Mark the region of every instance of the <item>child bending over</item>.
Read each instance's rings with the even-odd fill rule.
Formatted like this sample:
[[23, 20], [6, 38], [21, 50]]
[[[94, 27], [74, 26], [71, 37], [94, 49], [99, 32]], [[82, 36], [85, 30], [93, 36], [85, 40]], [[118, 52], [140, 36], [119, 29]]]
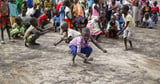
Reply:
[[36, 43], [36, 40], [42, 35], [50, 31], [47, 30], [49, 29], [42, 29], [38, 27], [38, 22], [36, 18], [32, 18], [30, 21], [31, 26], [29, 27], [25, 33], [24, 38], [25, 46], [28, 47], [32, 45], [41, 45], [38, 43]]
[[15, 22], [12, 26], [12, 28], [10, 32], [11, 36], [13, 39], [21, 37], [23, 37], [25, 28], [24, 28], [22, 19], [20, 17], [16, 17], [15, 20]]
[[63, 36], [60, 41], [59, 41], [56, 43], [53, 44], [56, 46], [63, 41], [66, 41], [64, 42], [68, 43], [74, 38], [81, 35], [80, 32], [76, 31], [77, 30], [69, 29], [68, 27], [68, 23], [66, 22], [64, 22], [61, 26], [62, 31], [64, 35]]
[[124, 31], [123, 35], [125, 47], [125, 50], [128, 50], [127, 45], [127, 38], [129, 41], [131, 49], [133, 49], [132, 43], [132, 39], [134, 32], [133, 34], [134, 30], [135, 24], [133, 19], [131, 15], [129, 13], [128, 15], [129, 7], [126, 5], [124, 5], [122, 9], [123, 15], [124, 13], [124, 18], [125, 22], [124, 25], [125, 25], [122, 31], [118, 32], [117, 35], [119, 35]]
[[155, 24], [152, 20], [149, 14], [150, 13], [146, 13], [144, 16], [144, 17], [142, 21], [142, 28], [154, 28]]
[[[75, 63], [75, 59], [76, 55], [77, 55], [83, 58], [84, 59], [84, 63], [90, 63], [88, 58], [89, 58], [89, 57], [92, 52], [92, 48], [89, 46], [89, 42], [91, 42], [97, 47], [105, 53], [107, 52], [107, 51], [98, 45], [93, 39], [90, 35], [90, 30], [87, 28], [83, 29], [82, 28], [82, 32], [81, 36], [74, 38], [69, 44], [70, 51], [73, 57], [72, 60], [74, 65]], [[86, 56], [82, 55], [85, 54], [86, 54]]]

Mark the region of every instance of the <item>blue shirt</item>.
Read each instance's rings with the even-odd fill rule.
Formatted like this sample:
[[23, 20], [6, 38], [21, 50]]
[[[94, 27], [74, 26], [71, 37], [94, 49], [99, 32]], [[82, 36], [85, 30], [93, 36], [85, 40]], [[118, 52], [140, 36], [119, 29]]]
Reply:
[[93, 3], [93, 0], [87, 0], [88, 6], [88, 7], [92, 7]]
[[53, 21], [55, 23], [60, 23], [60, 16], [54, 16]]
[[64, 12], [65, 8], [64, 6], [61, 6], [59, 11], [60, 13], [60, 20], [64, 20], [65, 18], [65, 10]]
[[31, 0], [27, 0], [27, 5], [30, 9], [31, 8], [33, 7], [33, 1]]
[[18, 16], [18, 13], [16, 4], [14, 4], [9, 2], [9, 4], [8, 2], [10, 16]]

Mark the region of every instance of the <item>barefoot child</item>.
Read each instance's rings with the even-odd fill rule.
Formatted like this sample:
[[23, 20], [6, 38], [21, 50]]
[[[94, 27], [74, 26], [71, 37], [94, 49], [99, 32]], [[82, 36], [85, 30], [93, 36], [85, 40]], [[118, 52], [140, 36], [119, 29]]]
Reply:
[[65, 22], [61, 25], [62, 33], [63, 31], [64, 35], [61, 39], [61, 40], [56, 43], [53, 44], [56, 46], [63, 41], [66, 41], [64, 42], [68, 43], [74, 38], [81, 35], [80, 32], [76, 31], [77, 30], [70, 29], [68, 28], [68, 24], [69, 23]]
[[[90, 34], [90, 30], [88, 28], [84, 28], [82, 31], [82, 32], [81, 36], [74, 38], [69, 44], [70, 51], [73, 57], [72, 60], [74, 65], [75, 63], [75, 59], [76, 55], [77, 55], [83, 58], [84, 59], [84, 63], [89, 63], [88, 60], [89, 57], [92, 52], [92, 48], [89, 46], [89, 42], [91, 42], [97, 47], [105, 53], [108, 52], [106, 50], [101, 47], [91, 38]], [[82, 55], [85, 54], [86, 54], [86, 56]]]
[[26, 48], [27, 47], [31, 45], [41, 45], [38, 43], [36, 43], [36, 41], [40, 36], [41, 35], [45, 34], [46, 33], [50, 31], [46, 30], [42, 30], [42, 29], [38, 27], [38, 22], [36, 18], [32, 18], [30, 21], [31, 26], [29, 27], [25, 33], [24, 38]]
[[133, 34], [134, 30], [133, 32], [135, 25], [134, 21], [131, 15], [129, 13], [128, 15], [129, 7], [126, 5], [124, 5], [122, 9], [123, 15], [124, 13], [124, 18], [125, 22], [124, 25], [125, 25], [122, 31], [118, 32], [117, 34], [119, 35], [124, 31], [123, 35], [125, 47], [125, 50], [128, 50], [127, 45], [127, 41], [128, 39], [130, 44], [131, 50], [133, 48], [132, 43], [131, 37], [132, 39], [134, 32]]

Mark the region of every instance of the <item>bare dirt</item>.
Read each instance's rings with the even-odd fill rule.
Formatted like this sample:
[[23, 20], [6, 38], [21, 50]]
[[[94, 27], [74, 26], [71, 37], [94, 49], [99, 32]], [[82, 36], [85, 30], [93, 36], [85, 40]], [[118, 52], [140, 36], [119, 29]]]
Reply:
[[99, 50], [93, 45], [94, 51], [91, 56], [94, 60], [91, 65], [89, 64], [84, 64], [82, 58], [81, 60], [78, 56], [76, 60], [77, 66], [72, 66], [71, 57], [68, 51], [69, 51], [67, 44], [63, 43], [57, 46], [53, 46], [53, 42], [56, 42], [62, 36], [56, 33], [51, 32], [41, 37], [38, 41], [41, 45], [41, 46], [34, 49], [30, 49], [25, 47], [22, 40], [18, 40], [14, 43], [10, 42], [6, 39], [6, 44], [0, 46], [0, 84], [160, 84], [160, 21], [156, 29], [152, 29], [136, 28], [136, 37], [133, 42], [135, 50], [123, 51], [124, 47], [122, 38], [118, 40], [103, 38], [102, 40], [103, 42], [99, 44], [104, 48], [108, 50], [108, 53], [103, 53]]

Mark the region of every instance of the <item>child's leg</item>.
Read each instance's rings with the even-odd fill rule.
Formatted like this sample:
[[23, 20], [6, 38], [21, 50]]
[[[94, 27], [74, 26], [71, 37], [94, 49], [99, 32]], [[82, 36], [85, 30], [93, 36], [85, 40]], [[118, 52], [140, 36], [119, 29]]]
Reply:
[[1, 31], [1, 38], [3, 42], [4, 40], [4, 28], [2, 26]]
[[93, 50], [89, 45], [88, 47], [84, 48], [81, 49], [81, 53], [86, 54], [87, 59], [84, 59], [84, 63], [91, 63], [87, 61], [89, 60], [88, 59], [91, 54]]
[[103, 33], [100, 33], [100, 34], [96, 36], [95, 40], [97, 41], [101, 35]]
[[132, 41], [130, 39], [129, 41], [131, 49], [133, 49]]
[[6, 24], [6, 28], [9, 40], [11, 40], [10, 32], [8, 24]]
[[77, 53], [77, 47], [73, 45], [71, 45], [70, 47], [69, 45], [70, 51], [70, 52], [72, 55], [73, 56], [72, 59], [73, 64], [75, 64], [75, 60]]
[[124, 38], [124, 40], [125, 50], [129, 49], [127, 47], [127, 38]]
[[124, 31], [123, 36], [124, 40], [125, 50], [129, 49], [127, 47], [127, 41], [128, 33], [128, 29], [127, 29], [125, 30]]

